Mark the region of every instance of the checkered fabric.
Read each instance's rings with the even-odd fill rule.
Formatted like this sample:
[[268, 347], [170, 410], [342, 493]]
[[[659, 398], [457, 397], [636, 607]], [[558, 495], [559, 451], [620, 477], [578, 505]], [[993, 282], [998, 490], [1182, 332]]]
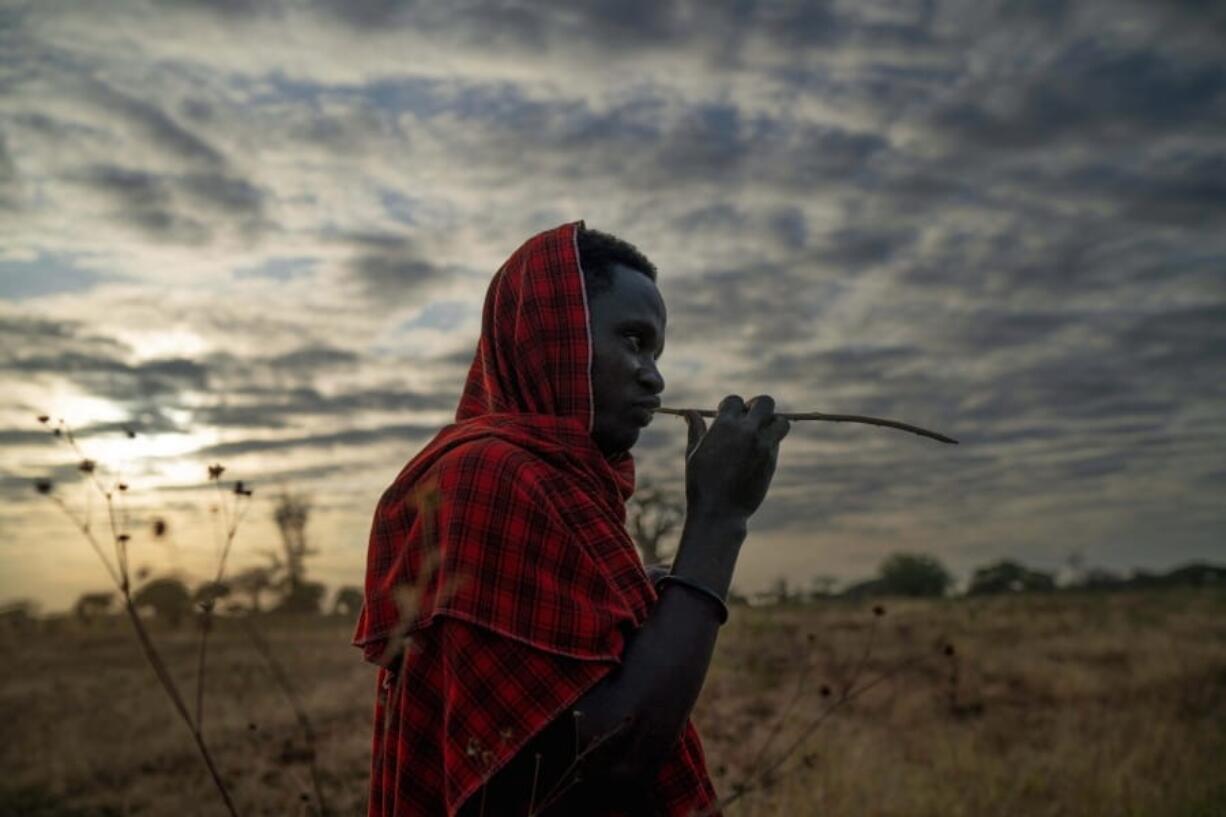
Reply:
[[[455, 418], [400, 473], [378, 503], [370, 537], [364, 605], [353, 642], [380, 667], [375, 715], [370, 817], [453, 816], [536, 735], [620, 663], [626, 637], [642, 624], [657, 597], [625, 528], [625, 501], [634, 490], [634, 459], [627, 453], [606, 459], [592, 440], [591, 350], [587, 305], [576, 240], [581, 221], [541, 233], [524, 243], [496, 273], [486, 295], [481, 336]], [[675, 753], [659, 771], [650, 797], [659, 815], [681, 817], [704, 809], [715, 800], [697, 731], [688, 722]], [[527, 817], [531, 791], [521, 798], [484, 803], [487, 817]], [[611, 810], [590, 817], [618, 817], [622, 812]]]

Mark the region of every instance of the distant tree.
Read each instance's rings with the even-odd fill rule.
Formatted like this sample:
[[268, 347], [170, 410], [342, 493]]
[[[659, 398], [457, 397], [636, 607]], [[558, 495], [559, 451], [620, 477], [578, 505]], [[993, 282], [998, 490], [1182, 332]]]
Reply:
[[678, 491], [658, 485], [648, 478], [641, 478], [638, 483], [635, 492], [627, 504], [627, 526], [642, 555], [643, 562], [648, 565], [664, 562], [671, 556], [672, 547], [668, 545], [668, 538], [680, 525], [684, 517], [685, 504], [683, 495]]
[[1213, 565], [1205, 563], [1192, 563], [1170, 571], [1161, 577], [1160, 582], [1166, 586], [1226, 587], [1226, 567]]
[[1007, 559], [975, 570], [968, 588], [968, 595], [980, 595], [1016, 592], [1048, 591], [1055, 589], [1055, 580], [1052, 574], [1029, 569], [1019, 563]]
[[782, 575], [777, 577], [772, 584], [769, 594], [773, 599], [775, 604], [788, 604], [792, 599], [792, 594], [787, 577]]
[[364, 594], [361, 588], [353, 586], [345, 586], [338, 589], [333, 602], [332, 610], [334, 615], [342, 615], [348, 617], [357, 616], [364, 602]]
[[887, 557], [882, 563], [879, 569], [879, 577], [882, 583], [882, 590], [888, 595], [923, 597], [942, 597], [951, 585], [953, 580], [952, 576], [936, 558], [926, 554], [912, 553], [896, 553]]
[[884, 581], [878, 577], [854, 582], [840, 592], [839, 597], [850, 599], [863, 599], [887, 594]]
[[1226, 586], [1226, 567], [1215, 566], [1207, 563], [1192, 563], [1161, 573], [1139, 569], [1133, 570], [1128, 578], [1124, 578], [1117, 573], [1109, 570], [1098, 568], [1088, 571], [1074, 587], [1082, 589], [1100, 590], [1121, 589], [1144, 589], [1178, 587], [1201, 587]]
[[32, 625], [37, 614], [38, 606], [37, 602], [29, 599], [17, 599], [0, 605], [0, 631], [8, 630], [18, 632], [24, 631]]
[[228, 583], [209, 580], [200, 584], [192, 594], [192, 601], [198, 608], [208, 604], [216, 605], [217, 601], [230, 595], [231, 589]]
[[813, 576], [810, 581], [810, 598], [826, 598], [833, 595], [834, 587], [838, 584], [838, 579], [833, 576], [821, 574]]
[[284, 571], [282, 591], [285, 600], [294, 599], [293, 604], [300, 604], [304, 597], [299, 589], [307, 580], [307, 557], [319, 553], [307, 543], [307, 524], [310, 519], [311, 499], [303, 494], [282, 491], [272, 511], [272, 519], [277, 525], [277, 530], [281, 535], [281, 551], [285, 561], [281, 564]]
[[229, 583], [235, 592], [246, 595], [250, 601], [249, 611], [255, 613], [261, 612], [261, 596], [273, 587], [274, 583], [272, 572], [268, 567], [255, 566], [244, 570], [234, 575]]
[[191, 596], [183, 581], [173, 577], [161, 577], [153, 580], [136, 591], [133, 595], [133, 604], [139, 610], [151, 607], [156, 617], [172, 627], [176, 627], [191, 609]]
[[112, 591], [86, 593], [81, 595], [74, 604], [73, 612], [77, 619], [83, 622], [87, 622], [108, 614], [117, 595]]
[[1073, 550], [1066, 555], [1061, 576], [1060, 585], [1077, 586], [1083, 581], [1085, 573], [1085, 556], [1080, 550]]
[[1072, 586], [1078, 589], [1091, 590], [1106, 590], [1119, 588], [1125, 584], [1123, 577], [1118, 573], [1109, 569], [1096, 567], [1085, 570], [1079, 582]]
[[275, 613], [301, 615], [316, 615], [320, 613], [323, 599], [326, 593], [326, 588], [322, 583], [310, 581], [301, 581], [286, 593], [274, 609]]

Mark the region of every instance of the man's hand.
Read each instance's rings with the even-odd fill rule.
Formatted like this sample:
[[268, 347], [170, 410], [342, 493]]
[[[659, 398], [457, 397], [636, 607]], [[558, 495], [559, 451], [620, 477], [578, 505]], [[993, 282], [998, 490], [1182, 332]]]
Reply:
[[702, 417], [696, 412], [686, 413], [689, 434], [686, 461], [687, 516], [695, 514], [746, 520], [757, 510], [764, 498], [774, 474], [780, 442], [791, 428], [788, 420], [775, 414], [775, 402], [770, 396], [760, 395], [745, 403], [738, 395], [729, 395], [720, 403], [717, 416], [708, 430]]

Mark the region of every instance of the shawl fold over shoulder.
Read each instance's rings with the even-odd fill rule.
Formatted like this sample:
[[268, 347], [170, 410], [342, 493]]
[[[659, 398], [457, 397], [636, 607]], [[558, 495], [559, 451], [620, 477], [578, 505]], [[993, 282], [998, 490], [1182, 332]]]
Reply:
[[[625, 501], [634, 491], [634, 462], [629, 452], [606, 459], [592, 440], [591, 348], [587, 299], [578, 259], [578, 221], [540, 234], [523, 244], [497, 272], [487, 291], [480, 338], [455, 419], [406, 465], [378, 502], [370, 536], [364, 604], [353, 642], [381, 669], [373, 755], [371, 817], [452, 814], [535, 736], [620, 662], [626, 637], [642, 624], [657, 597], [625, 528]], [[675, 754], [661, 770], [654, 795], [662, 814], [681, 816], [706, 807], [714, 798], [697, 732], [689, 722]], [[522, 805], [486, 803], [486, 815], [524, 814]]]

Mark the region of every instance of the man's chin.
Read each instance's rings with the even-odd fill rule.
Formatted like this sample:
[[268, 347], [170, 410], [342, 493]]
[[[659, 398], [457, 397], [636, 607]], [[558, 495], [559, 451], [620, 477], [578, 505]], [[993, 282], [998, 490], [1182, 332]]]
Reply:
[[601, 447], [607, 457], [611, 457], [621, 455], [629, 452], [638, 441], [639, 437], [639, 429], [635, 428], [627, 431], [616, 438], [608, 441], [607, 445], [600, 445], [600, 440], [597, 440], [598, 446]]

